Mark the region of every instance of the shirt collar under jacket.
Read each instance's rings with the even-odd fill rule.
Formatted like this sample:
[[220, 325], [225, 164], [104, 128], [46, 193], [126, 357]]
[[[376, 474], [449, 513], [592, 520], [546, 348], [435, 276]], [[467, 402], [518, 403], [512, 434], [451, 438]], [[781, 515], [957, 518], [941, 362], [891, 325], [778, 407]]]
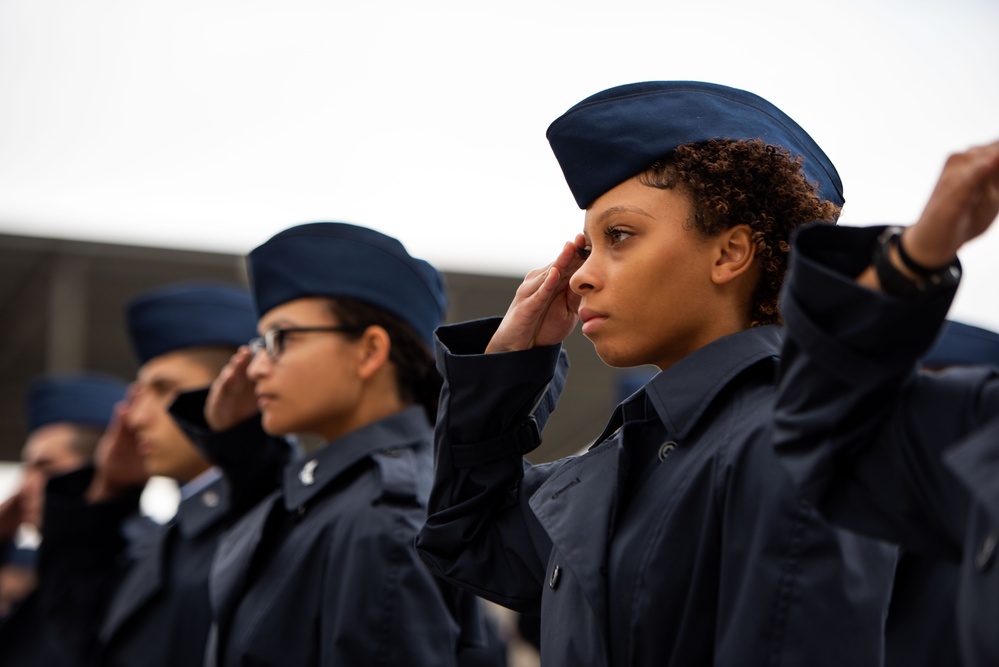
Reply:
[[[412, 451], [425, 443], [428, 448], [434, 436], [422, 406], [414, 405], [400, 412], [373, 423], [326, 444], [307, 455], [290, 463], [284, 471], [283, 490], [286, 510], [292, 511], [306, 504], [341, 474], [365, 458], [372, 458], [382, 469], [384, 483], [401, 487], [414, 484], [418, 473], [412, 460]], [[423, 489], [415, 489], [418, 496], [424, 496]], [[391, 493], [397, 489], [387, 489]]]
[[781, 328], [775, 325], [767, 325], [747, 329], [717, 340], [691, 353], [669, 368], [653, 377], [643, 388], [618, 407], [597, 444], [619, 429], [625, 419], [641, 411], [635, 403], [648, 402], [671, 436], [682, 441], [693, 428], [707, 408], [732, 379], [750, 367], [766, 359], [779, 360], [782, 342]]
[[194, 496], [217, 479], [222, 476], [221, 470], [217, 466], [212, 466], [185, 484], [179, 487], [180, 496], [180, 500], [183, 501]]

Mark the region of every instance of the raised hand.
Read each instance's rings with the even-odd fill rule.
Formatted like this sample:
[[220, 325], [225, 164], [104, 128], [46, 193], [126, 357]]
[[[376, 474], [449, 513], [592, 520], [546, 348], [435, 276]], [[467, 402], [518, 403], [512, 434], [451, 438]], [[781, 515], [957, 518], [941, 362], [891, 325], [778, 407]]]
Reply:
[[584, 238], [580, 233], [573, 242], [567, 242], [555, 260], [547, 266], [529, 272], [520, 286], [500, 325], [487, 346], [486, 353], [516, 351], [559, 343], [567, 337], [577, 322], [580, 297], [569, 288], [569, 278], [584, 262], [579, 252], [585, 245]]
[[963, 244], [983, 233], [999, 215], [999, 141], [988, 145], [975, 147], [949, 157], [932, 194], [919, 220], [904, 232], [902, 240], [906, 252], [918, 263], [929, 268], [945, 266], [953, 261]]
[[19, 491], [0, 504], [0, 546], [7, 542], [11, 542], [14, 538], [18, 528], [24, 519], [24, 512]]
[[241, 346], [222, 370], [211, 386], [205, 405], [205, 419], [210, 428], [217, 432], [225, 431], [258, 413], [254, 385], [247, 375], [247, 369], [253, 358], [248, 346]]
[[95, 475], [86, 495], [88, 502], [102, 502], [117, 496], [130, 489], [143, 486], [148, 479], [141, 456], [138, 451], [134, 432], [128, 427], [125, 418], [131, 396], [127, 400], [116, 404], [111, 422], [98, 444], [95, 454]]

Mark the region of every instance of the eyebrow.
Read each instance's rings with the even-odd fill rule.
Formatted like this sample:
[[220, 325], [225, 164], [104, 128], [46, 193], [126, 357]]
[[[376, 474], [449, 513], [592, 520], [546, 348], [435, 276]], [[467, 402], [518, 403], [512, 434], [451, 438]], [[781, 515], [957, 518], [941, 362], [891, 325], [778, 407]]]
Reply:
[[297, 322], [290, 320], [282, 318], [268, 324], [266, 328], [261, 331], [262, 336], [264, 332], [276, 329], [301, 326]]
[[632, 213], [644, 216], [654, 220], [654, 216], [639, 207], [632, 205], [623, 205], [621, 206], [615, 206], [608, 209], [601, 213], [597, 220], [601, 222], [612, 216], [624, 213]]

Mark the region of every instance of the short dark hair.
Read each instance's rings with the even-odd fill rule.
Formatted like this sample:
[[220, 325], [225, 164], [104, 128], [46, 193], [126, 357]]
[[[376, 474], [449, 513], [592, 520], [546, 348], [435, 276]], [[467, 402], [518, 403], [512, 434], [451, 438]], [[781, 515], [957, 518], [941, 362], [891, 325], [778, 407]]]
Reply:
[[782, 148], [759, 140], [710, 140], [681, 146], [639, 175], [640, 183], [665, 190], [679, 188], [692, 197], [694, 212], [693, 226], [705, 236], [713, 236], [742, 223], [751, 227], [761, 270], [750, 313], [751, 326], [780, 323], [779, 294], [787, 270], [791, 236], [798, 227], [813, 221], [836, 222], [841, 208], [817, 196], [815, 185], [808, 181], [802, 169], [802, 160]]
[[328, 297], [328, 301], [331, 311], [341, 325], [358, 329], [356, 334], [346, 333], [358, 337], [368, 326], [380, 326], [388, 333], [391, 344], [389, 359], [394, 365], [399, 396], [402, 401], [421, 404], [431, 424], [435, 423], [441, 387], [444, 382], [436, 369], [433, 356], [423, 339], [407, 324], [400, 318], [381, 308], [360, 300], [344, 297]]

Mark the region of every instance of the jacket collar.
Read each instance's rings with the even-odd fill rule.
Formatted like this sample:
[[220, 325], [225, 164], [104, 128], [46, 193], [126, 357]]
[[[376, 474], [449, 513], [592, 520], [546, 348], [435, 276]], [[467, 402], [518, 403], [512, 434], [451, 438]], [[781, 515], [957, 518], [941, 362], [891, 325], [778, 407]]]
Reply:
[[682, 441], [696, 425], [707, 408], [735, 377], [759, 362], [769, 359], [776, 363], [781, 351], [781, 334], [778, 326], [768, 325], [748, 329], [719, 339], [697, 350], [653, 378], [646, 386], [646, 392], [653, 408], [671, 435]]
[[175, 520], [183, 536], [188, 539], [198, 536], [224, 517], [228, 511], [230, 500], [230, 492], [226, 480], [219, 474], [185, 498], [180, 502]]
[[[594, 448], [619, 430], [624, 422], [657, 416], [672, 436], [682, 441], [722, 390], [738, 375], [755, 364], [768, 359], [775, 361], [779, 358], [782, 343], [780, 327], [768, 325], [748, 329], [716, 340], [688, 355], [671, 367], [657, 374], [642, 388], [617, 407], [602, 434], [593, 443]], [[647, 405], [651, 405], [654, 415], [646, 413]]]
[[307, 503], [347, 470], [359, 462], [380, 453], [387, 453], [392, 457], [395, 452], [411, 449], [424, 442], [432, 442], [432, 431], [421, 406], [412, 406], [402, 411], [373, 423], [324, 445], [310, 454], [289, 464], [284, 471], [283, 488], [286, 511], [292, 511]]

